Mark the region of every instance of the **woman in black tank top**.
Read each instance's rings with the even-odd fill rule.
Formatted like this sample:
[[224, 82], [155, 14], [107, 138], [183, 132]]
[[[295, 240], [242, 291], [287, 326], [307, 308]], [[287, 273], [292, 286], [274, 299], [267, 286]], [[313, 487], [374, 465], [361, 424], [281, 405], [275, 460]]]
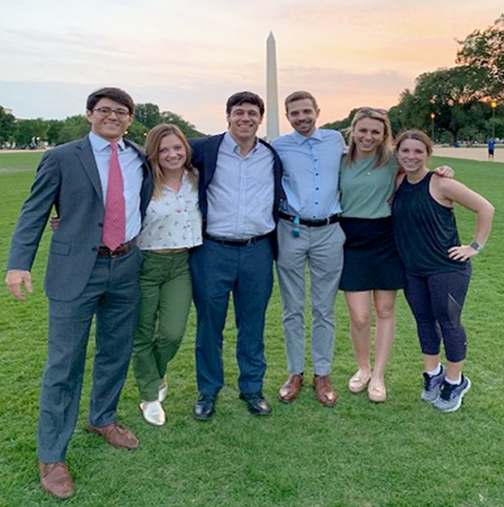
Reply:
[[[432, 402], [435, 408], [444, 411], [454, 411], [460, 408], [463, 397], [470, 388], [470, 380], [462, 374], [466, 351], [466, 335], [460, 320], [461, 312], [468, 288], [471, 268], [469, 260], [481, 251], [488, 238], [493, 220], [494, 208], [488, 201], [459, 182], [430, 173], [425, 164], [432, 152], [432, 144], [427, 135], [420, 131], [410, 130], [399, 135], [395, 144], [396, 155], [404, 173], [394, 196], [393, 209], [394, 233], [398, 250], [406, 269], [405, 295], [416, 321], [424, 362], [424, 389], [420, 398], [426, 402]], [[458, 203], [477, 214], [477, 224], [472, 243], [468, 245], [461, 245], [453, 212], [453, 203]], [[444, 344], [447, 361], [446, 368], [440, 363], [440, 348], [441, 338]]]

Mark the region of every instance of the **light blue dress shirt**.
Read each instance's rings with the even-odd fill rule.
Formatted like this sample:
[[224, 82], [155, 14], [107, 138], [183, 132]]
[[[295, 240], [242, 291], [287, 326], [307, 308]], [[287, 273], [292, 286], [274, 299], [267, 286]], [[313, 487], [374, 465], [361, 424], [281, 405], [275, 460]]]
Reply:
[[[131, 147], [126, 145], [122, 137], [118, 144], [118, 151], [119, 161], [123, 178], [126, 218], [125, 242], [129, 241], [138, 236], [141, 228], [140, 196], [143, 178], [142, 165], [142, 161], [136, 150]], [[110, 142], [90, 132], [89, 138], [99, 174], [104, 206], [105, 204], [108, 185], [109, 165], [110, 154], [111, 154]]]
[[224, 136], [219, 148], [215, 173], [207, 190], [208, 210], [206, 232], [210, 235], [221, 238], [238, 239], [246, 239], [267, 234], [275, 228], [275, 224], [273, 216], [274, 188], [273, 155], [270, 149], [258, 142], [252, 150], [245, 156], [240, 155], [239, 147], [228, 131]]
[[323, 219], [341, 212], [341, 207], [338, 196], [340, 165], [342, 156], [347, 150], [345, 142], [341, 134], [335, 130], [316, 129], [312, 136], [306, 137], [296, 131], [273, 140], [272, 145], [280, 157], [283, 165], [283, 175], [282, 184], [286, 197], [281, 206], [282, 211], [291, 215], [306, 219]]

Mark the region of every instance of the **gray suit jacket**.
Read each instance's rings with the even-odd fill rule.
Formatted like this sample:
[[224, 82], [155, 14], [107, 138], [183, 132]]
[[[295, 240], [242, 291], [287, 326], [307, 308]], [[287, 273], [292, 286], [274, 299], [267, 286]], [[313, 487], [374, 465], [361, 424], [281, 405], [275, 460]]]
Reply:
[[[104, 212], [104, 206], [99, 175], [88, 137], [53, 149], [45, 153], [38, 167], [36, 177], [29, 196], [23, 206], [12, 240], [8, 264], [8, 269], [31, 270], [42, 234], [54, 204], [60, 218], [58, 229], [54, 233], [51, 242], [45, 281], [45, 287], [48, 297], [55, 300], [68, 301], [75, 299], [81, 294], [88, 282], [97, 258], [98, 248], [101, 242]], [[150, 169], [143, 153], [135, 144], [125, 140], [130, 145], [137, 150], [144, 163], [143, 167], [144, 175], [141, 193], [141, 214], [143, 218], [152, 193], [152, 179]]]

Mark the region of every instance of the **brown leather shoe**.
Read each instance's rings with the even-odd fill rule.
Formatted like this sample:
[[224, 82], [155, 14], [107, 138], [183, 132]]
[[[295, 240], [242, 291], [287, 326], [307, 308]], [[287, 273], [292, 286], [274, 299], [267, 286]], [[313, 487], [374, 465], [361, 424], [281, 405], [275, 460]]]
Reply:
[[300, 392], [301, 388], [303, 384], [303, 374], [291, 374], [287, 380], [279, 390], [278, 396], [281, 401], [285, 403], [289, 403], [295, 400], [298, 396]]
[[123, 426], [117, 423], [116, 423], [103, 427], [96, 427], [89, 424], [86, 425], [87, 430], [98, 435], [103, 437], [110, 445], [119, 448], [136, 449], [139, 445], [139, 441], [133, 433]]
[[62, 462], [52, 463], [47, 463], [39, 462], [40, 478], [40, 485], [42, 490], [60, 499], [66, 499], [73, 495], [74, 491], [74, 483], [67, 467], [66, 463]]
[[338, 395], [332, 386], [330, 380], [329, 376], [323, 376], [315, 375], [313, 381], [313, 386], [315, 390], [315, 396], [318, 401], [323, 405], [329, 407], [333, 407], [336, 403], [338, 399]]

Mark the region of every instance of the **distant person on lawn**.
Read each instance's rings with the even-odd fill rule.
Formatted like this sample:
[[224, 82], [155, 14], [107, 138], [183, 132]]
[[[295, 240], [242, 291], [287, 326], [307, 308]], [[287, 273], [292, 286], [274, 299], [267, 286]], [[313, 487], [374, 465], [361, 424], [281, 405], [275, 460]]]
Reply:
[[59, 498], [67, 498], [74, 493], [74, 484], [65, 462], [66, 451], [77, 421], [91, 320], [96, 316], [96, 346], [88, 430], [99, 435], [115, 447], [134, 449], [140, 444], [134, 434], [117, 422], [117, 405], [126, 377], [133, 344], [133, 336], [140, 303], [139, 274], [143, 257], [135, 244], [152, 192], [152, 180], [147, 160], [139, 148], [122, 137], [133, 120], [134, 102], [126, 92], [117, 88], [101, 88], [87, 97], [86, 114], [92, 131], [83, 139], [57, 147], [45, 153], [40, 163], [30, 195], [24, 204], [12, 239], [6, 282], [11, 293], [20, 300], [24, 299], [22, 288], [32, 292], [30, 271], [51, 210], [54, 205], [60, 220], [51, 241], [45, 283], [49, 304], [48, 356], [41, 389], [38, 449], [40, 464], [40, 482], [42, 489]]
[[493, 138], [488, 141], [488, 156], [489, 160], [494, 160], [495, 141]]
[[[432, 142], [426, 134], [417, 130], [409, 130], [396, 137], [395, 149], [398, 162], [405, 173], [400, 176], [393, 202], [393, 221], [396, 244], [406, 272], [405, 295], [416, 321], [424, 362], [424, 389], [421, 395], [422, 401], [431, 403], [440, 411], [451, 412], [459, 409], [463, 398], [472, 385], [469, 379], [461, 373], [466, 357], [467, 340], [465, 331], [461, 323], [461, 315], [471, 276], [471, 266], [469, 259], [481, 253], [490, 233], [494, 212], [493, 206], [485, 199], [459, 182], [452, 179], [440, 177], [425, 166], [432, 153]], [[468, 245], [461, 245], [452, 208], [455, 202], [477, 214], [477, 222], [472, 242]], [[441, 339], [444, 344], [446, 359], [446, 368], [441, 364], [440, 353]]]

